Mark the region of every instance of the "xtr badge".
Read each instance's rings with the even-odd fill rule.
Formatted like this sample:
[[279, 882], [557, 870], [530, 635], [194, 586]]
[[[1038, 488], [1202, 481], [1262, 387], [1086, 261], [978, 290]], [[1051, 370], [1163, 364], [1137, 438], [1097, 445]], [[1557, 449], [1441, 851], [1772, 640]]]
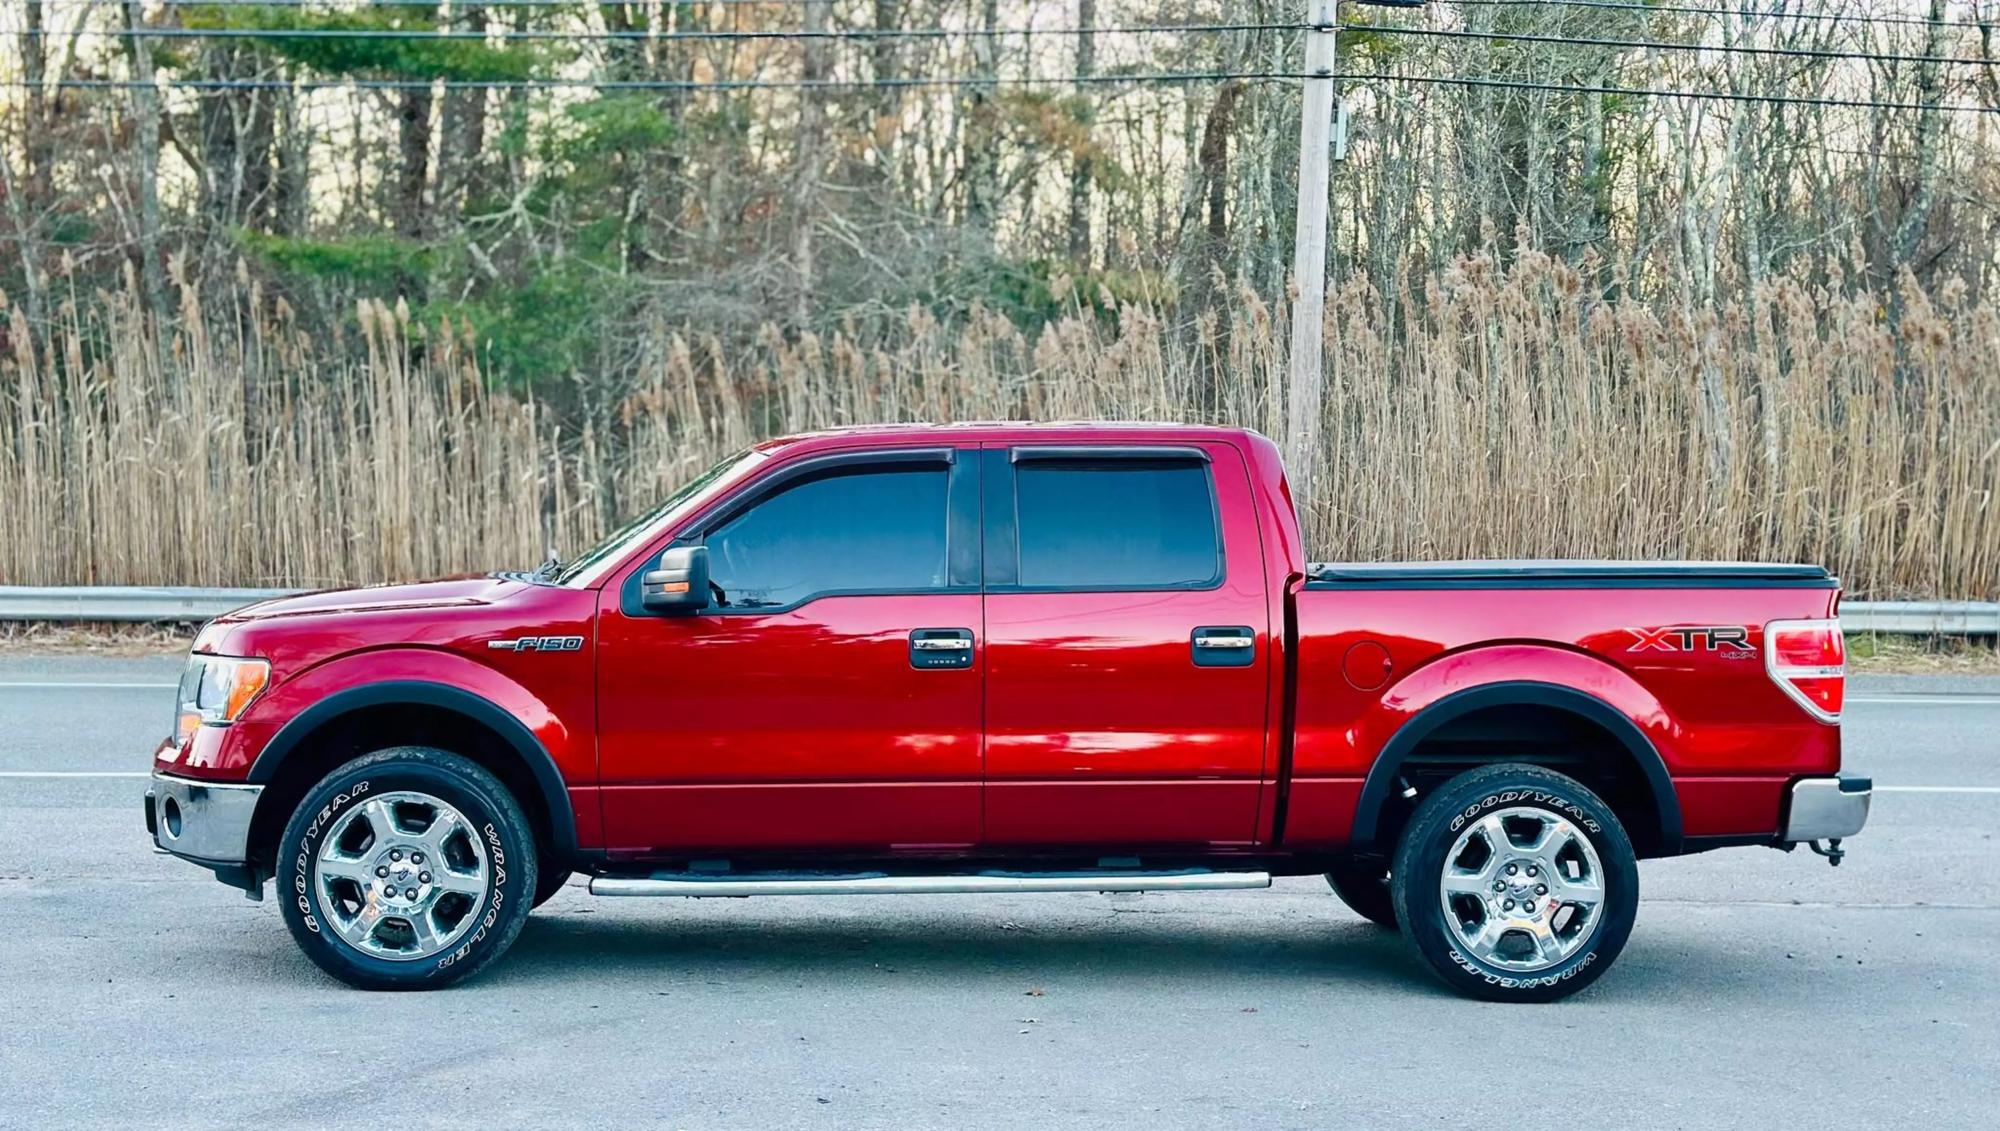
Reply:
[[1635, 638], [1628, 648], [1630, 652], [1658, 651], [1671, 653], [1699, 651], [1724, 652], [1727, 658], [1741, 658], [1755, 655], [1749, 644], [1749, 629], [1743, 626], [1679, 626], [1654, 629], [1629, 627], [1625, 630]]

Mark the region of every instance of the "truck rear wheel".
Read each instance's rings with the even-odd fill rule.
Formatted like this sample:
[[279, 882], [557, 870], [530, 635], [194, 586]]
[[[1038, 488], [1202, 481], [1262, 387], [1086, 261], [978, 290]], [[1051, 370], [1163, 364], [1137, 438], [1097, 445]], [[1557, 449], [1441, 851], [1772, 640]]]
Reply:
[[1497, 1001], [1545, 1002], [1571, 995], [1601, 976], [1625, 946], [1636, 916], [1638, 885], [1636, 855], [1626, 834], [1608, 806], [1585, 786], [1561, 774], [1531, 765], [1503, 764], [1473, 770], [1452, 779], [1422, 801], [1403, 832], [1393, 866], [1391, 889], [1395, 911], [1411, 948], [1449, 986], [1468, 996]]
[[411, 746], [385, 750], [348, 762], [310, 789], [287, 823], [277, 858], [284, 918], [296, 941], [315, 964], [352, 987], [375, 990], [439, 988], [476, 973], [510, 947], [525, 921], [538, 883], [535, 836], [519, 804], [494, 776], [470, 760], [443, 750]]
[[1328, 872], [1325, 878], [1335, 893], [1347, 907], [1371, 922], [1393, 930], [1398, 924], [1390, 890], [1388, 867], [1382, 864], [1343, 864]]

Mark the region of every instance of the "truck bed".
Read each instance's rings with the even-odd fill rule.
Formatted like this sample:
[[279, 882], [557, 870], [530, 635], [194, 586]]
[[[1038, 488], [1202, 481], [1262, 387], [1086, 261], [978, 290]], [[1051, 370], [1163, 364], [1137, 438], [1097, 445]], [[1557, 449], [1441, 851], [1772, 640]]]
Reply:
[[1308, 588], [1519, 587], [1558, 588], [1640, 587], [1644, 588], [1767, 587], [1834, 588], [1839, 582], [1818, 565], [1727, 562], [1514, 559], [1495, 560], [1369, 563], [1312, 562], [1307, 566]]
[[[1489, 735], [1519, 734], [1513, 747], [1527, 754], [1551, 745], [1576, 747], [1582, 739], [1531, 726], [1532, 704], [1582, 691], [1632, 722], [1661, 760], [1686, 811], [1684, 835], [1690, 839], [1774, 834], [1786, 785], [1800, 775], [1833, 773], [1839, 766], [1838, 728], [1817, 721], [1788, 697], [1766, 670], [1761, 641], [1766, 623], [1833, 617], [1839, 582], [1819, 566], [1713, 562], [1511, 561], [1314, 564], [1293, 604], [1297, 632], [1293, 739], [1286, 844], [1348, 843], [1363, 784], [1391, 742], [1408, 739], [1407, 725], [1424, 709], [1462, 694], [1502, 694], [1511, 705], [1474, 718]], [[1671, 855], [1676, 838], [1668, 831], [1652, 851]]]

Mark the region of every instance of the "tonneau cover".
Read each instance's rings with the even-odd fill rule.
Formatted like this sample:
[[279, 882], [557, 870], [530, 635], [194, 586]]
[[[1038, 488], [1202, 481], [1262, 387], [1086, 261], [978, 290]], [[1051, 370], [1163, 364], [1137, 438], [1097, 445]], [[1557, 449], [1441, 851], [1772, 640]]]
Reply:
[[1331, 587], [1490, 586], [1554, 587], [1645, 586], [1674, 587], [1709, 586], [1795, 586], [1832, 587], [1838, 583], [1824, 568], [1816, 565], [1738, 562], [1629, 561], [1524, 559], [1456, 561], [1367, 563], [1311, 563], [1307, 568], [1309, 584]]

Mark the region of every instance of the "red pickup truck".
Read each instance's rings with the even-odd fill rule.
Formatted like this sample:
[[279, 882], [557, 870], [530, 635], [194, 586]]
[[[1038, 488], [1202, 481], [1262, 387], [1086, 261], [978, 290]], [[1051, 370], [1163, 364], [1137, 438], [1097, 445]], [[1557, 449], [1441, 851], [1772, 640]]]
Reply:
[[1839, 773], [1844, 661], [1835, 579], [1814, 566], [1587, 562], [1309, 564], [1277, 448], [1251, 431], [1189, 426], [974, 424], [859, 428], [772, 440], [723, 461], [577, 559], [535, 571], [293, 596], [243, 608], [201, 630], [180, 686], [177, 733], [158, 748], [145, 814], [156, 843], [256, 897], [275, 878], [288, 927], [314, 963], [365, 988], [434, 988], [476, 972], [509, 947], [531, 909], [580, 872], [600, 897], [1266, 888], [1274, 875], [1323, 874], [1350, 908], [1402, 934], [1426, 966], [1462, 993], [1498, 1000], [1553, 1000], [1590, 983], [1614, 961], [1635, 922], [1639, 860], [1735, 845], [1812, 846], [1835, 859], [1868, 815], [1870, 782]]

